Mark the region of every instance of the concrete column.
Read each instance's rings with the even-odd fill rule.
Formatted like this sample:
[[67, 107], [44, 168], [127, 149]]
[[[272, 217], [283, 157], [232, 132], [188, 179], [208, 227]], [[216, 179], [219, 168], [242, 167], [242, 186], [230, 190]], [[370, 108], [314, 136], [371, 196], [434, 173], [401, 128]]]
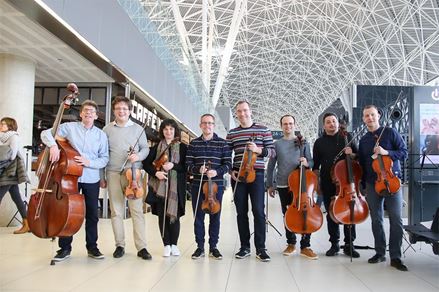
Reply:
[[[32, 145], [34, 97], [35, 75], [35, 69], [36, 63], [32, 60], [28, 58], [6, 53], [0, 53], [0, 117], [10, 117], [15, 119], [18, 124], [18, 130], [20, 137], [21, 146]], [[6, 194], [1, 203], [0, 208], [0, 226], [3, 227], [7, 225], [17, 210], [16, 206], [11, 199], [9, 194]], [[20, 190], [24, 200], [24, 184], [21, 184]], [[31, 187], [29, 184], [27, 197], [29, 199], [31, 192]], [[16, 219], [12, 221], [11, 225], [20, 225]], [[25, 150], [21, 147], [21, 152], [25, 158]], [[30, 174], [30, 166], [27, 173]], [[27, 165], [31, 165], [29, 161]], [[21, 219], [19, 215], [16, 216]], [[31, 160], [30, 154], [29, 160]]]

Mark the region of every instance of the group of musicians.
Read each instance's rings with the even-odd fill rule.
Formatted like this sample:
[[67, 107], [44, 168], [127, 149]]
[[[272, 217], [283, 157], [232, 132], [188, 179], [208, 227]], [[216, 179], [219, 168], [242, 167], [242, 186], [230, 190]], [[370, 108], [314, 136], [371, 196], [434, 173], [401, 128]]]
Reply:
[[[85, 216], [86, 246], [89, 256], [98, 259], [104, 258], [97, 245], [98, 233], [98, 199], [100, 187], [108, 187], [111, 211], [111, 219], [116, 247], [112, 257], [119, 258], [125, 254], [125, 236], [123, 219], [125, 203], [124, 190], [129, 182], [124, 174], [127, 169], [144, 169], [149, 175], [148, 183], [150, 187], [146, 200], [151, 205], [152, 213], [158, 216], [158, 223], [164, 246], [163, 257], [179, 256], [180, 252], [177, 246], [180, 230], [180, 217], [185, 214], [186, 185], [187, 172], [194, 177], [191, 186], [195, 239], [197, 246], [191, 259], [198, 259], [205, 256], [205, 214], [209, 214], [209, 256], [215, 259], [223, 259], [218, 247], [221, 210], [205, 211], [202, 202], [206, 199], [208, 207], [218, 203], [221, 207], [224, 190], [223, 175], [229, 173], [232, 179], [233, 198], [236, 208], [240, 247], [234, 258], [242, 259], [251, 255], [249, 216], [249, 197], [254, 220], [254, 243], [257, 259], [263, 262], [271, 261], [265, 245], [266, 239], [265, 191], [273, 197], [278, 193], [284, 215], [293, 198], [288, 185], [288, 175], [300, 165], [313, 169], [319, 180], [317, 192], [323, 197], [325, 209], [329, 211], [331, 198], [337, 195], [336, 186], [331, 176], [331, 171], [336, 159], [348, 155], [358, 160], [363, 170], [361, 188], [369, 206], [376, 254], [367, 261], [372, 264], [386, 261], [386, 240], [383, 224], [385, 202], [390, 222], [389, 252], [392, 266], [401, 271], [407, 271], [407, 267], [401, 262], [401, 247], [403, 234], [402, 215], [402, 190], [387, 195], [378, 194], [374, 188], [376, 175], [372, 170], [373, 155], [389, 156], [393, 162], [393, 172], [397, 177], [402, 173], [399, 161], [407, 157], [407, 148], [400, 134], [394, 129], [380, 126], [378, 109], [373, 105], [363, 108], [363, 119], [368, 131], [361, 139], [358, 149], [354, 143], [346, 145], [339, 133], [339, 121], [334, 113], [326, 113], [323, 117], [324, 135], [316, 140], [312, 150], [309, 143], [304, 144], [302, 156], [295, 135], [296, 120], [294, 116], [287, 114], [279, 120], [284, 136], [274, 143], [270, 130], [263, 125], [253, 122], [251, 106], [247, 101], [239, 101], [234, 109], [240, 125], [229, 132], [225, 140], [215, 134], [215, 116], [206, 113], [200, 117], [201, 136], [192, 140], [188, 147], [179, 141], [180, 131], [176, 122], [169, 118], [161, 123], [159, 131], [160, 142], [149, 150], [145, 133], [141, 127], [129, 119], [132, 108], [130, 98], [116, 97], [111, 104], [115, 119], [101, 130], [94, 125], [99, 107], [92, 101], [88, 100], [83, 103], [80, 110], [81, 122], [62, 123], [54, 137], [50, 128], [41, 133], [42, 142], [50, 148], [50, 161], [58, 161], [60, 153], [55, 139], [66, 139], [79, 154], [74, 160], [83, 167], [83, 173], [78, 182], [85, 199]], [[153, 256], [147, 251], [143, 207], [143, 198], [128, 198], [128, 207], [132, 218], [134, 241], [138, 257], [149, 261]], [[336, 256], [340, 250], [339, 223], [334, 221], [328, 213], [327, 219], [330, 247], [325, 256]], [[353, 244], [355, 237], [355, 224], [344, 225], [344, 244], [343, 253], [354, 258], [361, 257]], [[246, 151], [256, 155], [253, 166], [255, 174], [252, 182], [241, 181], [240, 173]], [[53, 260], [62, 261], [70, 256], [73, 237], [59, 237], [59, 248]], [[300, 255], [310, 259], [318, 259], [317, 255], [311, 248], [310, 240], [311, 234], [301, 234]], [[296, 252], [296, 234], [285, 228], [287, 245], [283, 253], [286, 257]], [[166, 153], [166, 160], [157, 169], [157, 162]], [[203, 194], [205, 182], [209, 182], [209, 194]], [[266, 157], [268, 161], [266, 182], [264, 177]], [[376, 135], [381, 137], [379, 146], [375, 144]], [[215, 184], [214, 194], [211, 199], [211, 184]]]

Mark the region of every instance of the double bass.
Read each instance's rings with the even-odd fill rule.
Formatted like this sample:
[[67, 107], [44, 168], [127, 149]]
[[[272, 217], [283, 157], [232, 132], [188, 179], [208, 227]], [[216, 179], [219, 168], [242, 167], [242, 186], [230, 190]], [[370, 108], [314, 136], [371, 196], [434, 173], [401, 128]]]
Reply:
[[[83, 167], [74, 161], [74, 157], [80, 155], [65, 139], [55, 139], [60, 151], [60, 156], [58, 161], [54, 162], [49, 161], [50, 152], [47, 146], [38, 158], [38, 167], [36, 174], [39, 179], [38, 189], [31, 195], [28, 208], [28, 221], [31, 232], [38, 237], [46, 238], [72, 236], [79, 230], [82, 225], [85, 214], [85, 207], [84, 197], [78, 192], [78, 178], [82, 175]], [[55, 137], [59, 127], [65, 109], [68, 109], [77, 100], [78, 90], [76, 84], [70, 83], [66, 89], [72, 93], [65, 96], [59, 108], [51, 133]]]
[[[367, 202], [360, 192], [359, 183], [362, 176], [362, 170], [358, 162], [352, 159], [350, 155], [345, 155], [345, 159], [339, 161], [334, 165], [333, 175], [336, 181], [338, 193], [331, 201], [328, 211], [334, 222], [348, 225], [361, 223], [366, 220], [369, 214], [369, 210]], [[340, 129], [339, 134], [344, 137], [345, 147], [349, 145], [347, 133], [345, 125], [340, 125]]]
[[[292, 171], [288, 178], [289, 191], [293, 193], [293, 201], [288, 207], [284, 219], [286, 228], [294, 233], [307, 234], [313, 233], [320, 229], [323, 223], [323, 215], [319, 206], [316, 205], [313, 196], [314, 190], [318, 182], [317, 176], [310, 170], [306, 168], [302, 161], [301, 161], [298, 169]], [[298, 135], [297, 138], [297, 144], [300, 148], [301, 157], [304, 157], [304, 144], [305, 142], [302, 136]]]

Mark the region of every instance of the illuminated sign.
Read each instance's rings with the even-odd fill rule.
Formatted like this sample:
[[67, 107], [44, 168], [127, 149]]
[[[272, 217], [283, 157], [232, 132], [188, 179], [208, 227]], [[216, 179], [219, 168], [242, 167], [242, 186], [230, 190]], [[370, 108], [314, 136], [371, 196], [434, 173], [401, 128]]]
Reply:
[[146, 123], [149, 127], [158, 131], [161, 123], [162, 121], [157, 115], [155, 110], [153, 110], [153, 112], [149, 110], [144, 106], [135, 100], [131, 100], [133, 107], [133, 109], [131, 113], [131, 117], [136, 120], [142, 123], [142, 124]]

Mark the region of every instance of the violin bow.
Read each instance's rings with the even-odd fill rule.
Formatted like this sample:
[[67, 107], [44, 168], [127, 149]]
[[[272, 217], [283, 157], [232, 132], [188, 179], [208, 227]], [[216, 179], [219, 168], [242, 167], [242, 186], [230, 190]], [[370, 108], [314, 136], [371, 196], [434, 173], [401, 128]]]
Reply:
[[[199, 200], [201, 192], [202, 184], [204, 173], [205, 172], [201, 173], [201, 176], [199, 190], [198, 192], [196, 204], [194, 212], [194, 223], [195, 221], [198, 208]], [[206, 163], [204, 159], [203, 164], [203, 168], [204, 168]]]
[[[135, 143], [128, 152], [127, 156], [120, 170], [120, 173], [122, 173], [129, 159], [129, 156], [133, 154], [135, 150], [135, 148], [138, 144], [141, 137], [145, 130], [147, 125], [146, 120], [142, 129], [142, 130], [137, 138]], [[145, 134], [146, 136], [146, 133]]]
[[[163, 219], [162, 234], [162, 238], [164, 238], [165, 224], [167, 210], [167, 206], [168, 196], [169, 187], [168, 183], [169, 183], [168, 179], [168, 175], [166, 175], [165, 184], [166, 182], [165, 189], [165, 200], [164, 204]], [[168, 174], [168, 172], [165, 173]]]
[[335, 157], [333, 161], [334, 164], [340, 157], [344, 152], [347, 147], [362, 133], [366, 126], [364, 123], [361, 127], [360, 131], [358, 131], [358, 133], [352, 137], [352, 138], [345, 146]]

